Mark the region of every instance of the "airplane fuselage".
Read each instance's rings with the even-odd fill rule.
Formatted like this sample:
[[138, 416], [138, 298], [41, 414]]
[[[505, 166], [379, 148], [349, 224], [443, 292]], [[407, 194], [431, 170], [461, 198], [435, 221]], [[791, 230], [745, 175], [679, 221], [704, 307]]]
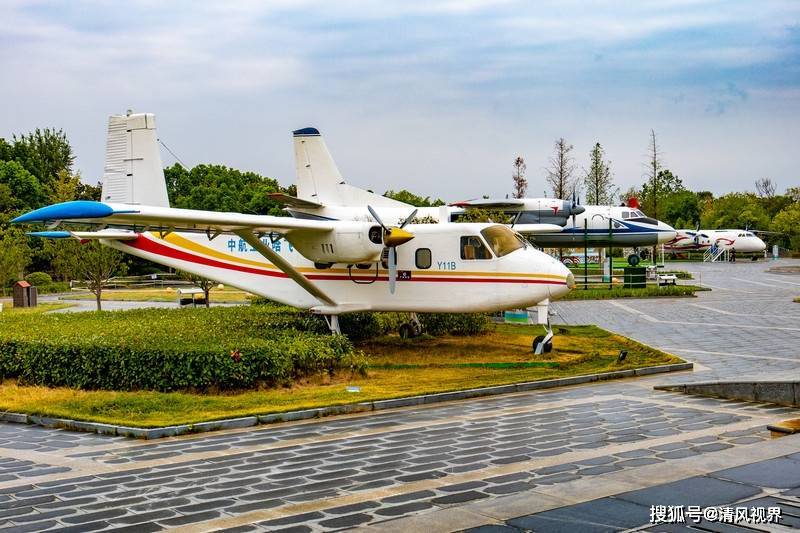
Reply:
[[[498, 257], [479, 230], [487, 225], [464, 224], [442, 225], [408, 225], [415, 236], [413, 240], [397, 248], [398, 278], [395, 294], [389, 294], [387, 267], [380, 264], [349, 265], [337, 264], [328, 267], [308, 261], [287, 239], [272, 241], [266, 236], [261, 239], [342, 306], [354, 310], [435, 312], [486, 312], [533, 306], [547, 299], [557, 298], [567, 293], [572, 283], [572, 274], [557, 261], [529, 246]], [[203, 233], [171, 233], [162, 237], [157, 233], [142, 233], [133, 241], [102, 241], [120, 250], [164, 265], [193, 273], [303, 310], [319, 306], [320, 302], [238, 237], [224, 234], [211, 241]]]
[[714, 246], [740, 253], [762, 253], [766, 248], [765, 242], [750, 231], [734, 229], [720, 230], [704, 230], [678, 230], [675, 238], [665, 244], [665, 250], [674, 253], [694, 251], [704, 251]]

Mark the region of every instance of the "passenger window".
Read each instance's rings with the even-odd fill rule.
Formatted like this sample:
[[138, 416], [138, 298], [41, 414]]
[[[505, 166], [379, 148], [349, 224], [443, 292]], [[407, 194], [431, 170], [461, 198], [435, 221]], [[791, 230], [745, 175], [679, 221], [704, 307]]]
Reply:
[[418, 269], [429, 269], [432, 264], [432, 257], [431, 250], [427, 248], [420, 248], [416, 250], [415, 257], [415, 264]]
[[491, 259], [491, 254], [486, 246], [478, 236], [465, 236], [461, 238], [461, 259], [466, 260], [482, 260]]

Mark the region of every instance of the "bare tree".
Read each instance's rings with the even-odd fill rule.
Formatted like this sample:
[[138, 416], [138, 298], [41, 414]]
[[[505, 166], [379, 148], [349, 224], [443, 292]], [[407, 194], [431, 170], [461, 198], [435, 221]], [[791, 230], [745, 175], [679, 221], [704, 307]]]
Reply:
[[526, 195], [528, 185], [526, 177], [525, 179], [526, 165], [524, 160], [520, 155], [514, 159], [513, 168], [512, 179], [514, 183], [514, 189], [513, 198], [524, 198]]
[[613, 184], [613, 176], [611, 170], [611, 162], [604, 160], [604, 150], [598, 141], [590, 153], [590, 165], [589, 169], [584, 169], [584, 186], [586, 190], [586, 202], [589, 204], [602, 205], [614, 203], [614, 198], [618, 192], [618, 188]]
[[757, 193], [760, 197], [771, 198], [775, 196], [777, 186], [771, 179], [764, 177], [756, 180], [755, 185]]
[[547, 173], [546, 180], [551, 186], [555, 198], [564, 199], [574, 192], [576, 185], [572, 176], [575, 168], [573, 159], [570, 154], [574, 147], [566, 142], [565, 138], [560, 138], [554, 142], [555, 153], [550, 160], [550, 166], [546, 169]]
[[658, 219], [659, 174], [663, 166], [661, 159], [662, 154], [658, 145], [655, 132], [651, 129], [647, 168], [646, 176], [652, 201], [653, 212], [649, 214], [654, 218]]

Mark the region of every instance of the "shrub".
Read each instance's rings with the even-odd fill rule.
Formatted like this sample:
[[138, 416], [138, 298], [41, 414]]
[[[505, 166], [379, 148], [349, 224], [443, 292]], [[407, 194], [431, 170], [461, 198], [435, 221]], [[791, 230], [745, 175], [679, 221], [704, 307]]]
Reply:
[[48, 274], [44, 272], [33, 272], [24, 277], [26, 281], [35, 286], [41, 286], [48, 285], [53, 283], [52, 277]]
[[367, 366], [363, 355], [354, 353], [351, 342], [345, 337], [318, 333], [319, 320], [307, 314], [256, 307], [233, 307], [227, 308], [169, 310], [157, 309], [112, 312], [41, 315], [4, 314], [0, 319], [0, 371], [4, 377], [14, 377], [27, 384], [94, 389], [132, 390], [143, 389], [163, 391], [216, 388], [224, 390], [283, 385], [301, 377], [322, 372], [333, 373], [340, 370], [363, 372]]
[[463, 336], [476, 335], [485, 332], [490, 322], [488, 315], [479, 313], [452, 314], [444, 313], [427, 313], [425, 314], [420, 314], [419, 318], [426, 332], [432, 335], [443, 335], [447, 334]]

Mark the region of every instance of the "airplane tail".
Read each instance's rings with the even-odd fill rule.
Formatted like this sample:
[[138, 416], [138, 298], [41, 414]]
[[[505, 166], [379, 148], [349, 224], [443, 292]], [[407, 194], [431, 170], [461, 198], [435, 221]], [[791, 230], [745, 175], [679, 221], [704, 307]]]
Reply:
[[150, 113], [140, 113], [134, 114], [129, 112], [125, 115], [111, 115], [109, 120], [104, 174], [102, 180], [102, 201], [112, 203], [134, 204], [164, 207], [169, 207], [169, 202], [156, 131], [155, 115]]
[[345, 207], [370, 205], [374, 207], [407, 207], [409, 205], [347, 184], [340, 173], [319, 131], [311, 127], [293, 131], [297, 194], [299, 199], [327, 206], [338, 206]]

